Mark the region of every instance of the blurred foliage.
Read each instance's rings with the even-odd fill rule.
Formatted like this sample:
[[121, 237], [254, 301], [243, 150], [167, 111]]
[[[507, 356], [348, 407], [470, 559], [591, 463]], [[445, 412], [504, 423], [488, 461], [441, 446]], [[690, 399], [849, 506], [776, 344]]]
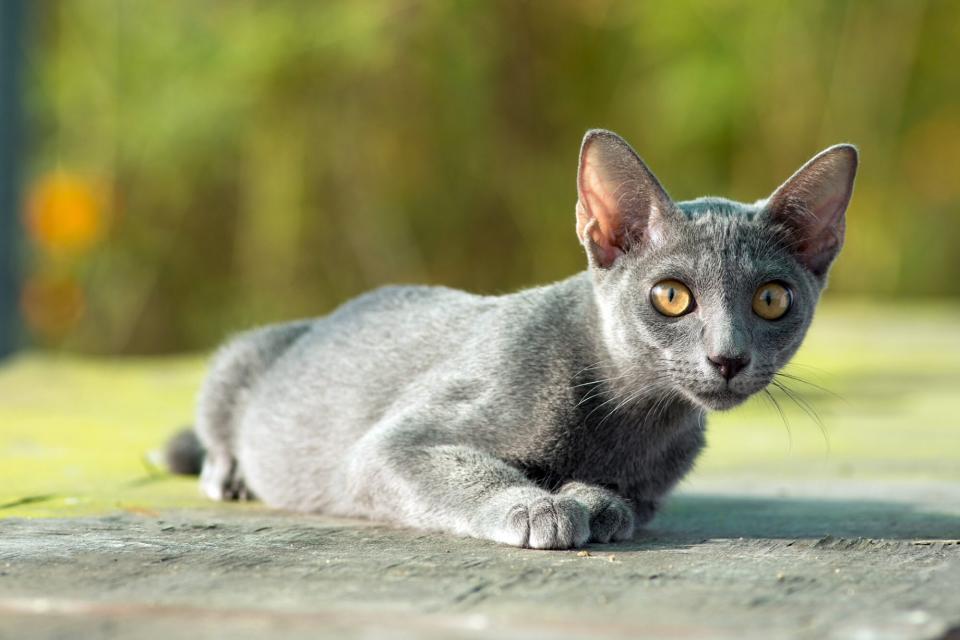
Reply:
[[36, 295], [27, 316], [40, 338], [73, 349], [104, 352], [154, 352], [211, 346], [227, 331], [270, 320], [322, 313], [362, 290], [387, 282], [429, 282], [493, 293], [564, 277], [585, 266], [573, 231], [576, 154], [584, 129], [602, 125], [629, 138], [678, 200], [713, 192], [748, 201], [765, 196], [813, 153], [834, 142], [853, 141], [863, 150], [862, 171], [850, 214], [848, 244], [834, 272], [831, 294], [919, 295], [960, 294], [960, 179], [960, 88], [954, 62], [960, 58], [960, 3], [947, 1], [791, 2], [438, 1], [190, 1], [54, 0], [34, 4], [27, 102], [33, 141], [26, 214], [34, 245], [30, 280], [81, 294], [65, 311], [56, 294]]

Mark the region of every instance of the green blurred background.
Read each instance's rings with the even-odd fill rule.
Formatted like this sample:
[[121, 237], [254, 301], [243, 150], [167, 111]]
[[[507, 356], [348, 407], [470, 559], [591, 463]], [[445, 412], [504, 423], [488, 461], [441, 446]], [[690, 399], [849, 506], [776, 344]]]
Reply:
[[848, 243], [833, 273], [829, 298], [938, 299], [960, 295], [960, 26], [960, 2], [809, 2], [418, 1], [190, 1], [54, 0], [27, 4], [24, 112], [29, 141], [23, 175], [23, 221], [29, 246], [19, 302], [33, 342], [84, 353], [149, 354], [209, 348], [232, 330], [267, 321], [322, 313], [361, 291], [389, 282], [427, 282], [493, 293], [562, 278], [585, 267], [574, 233], [575, 170], [579, 139], [589, 127], [613, 128], [632, 142], [677, 200], [712, 193], [750, 201], [765, 196], [813, 153], [834, 142], [853, 141], [862, 150], [862, 167], [849, 217]]
[[[0, 449], [6, 474], [0, 505], [6, 515], [53, 515], [119, 508], [149, 515], [161, 507], [199, 504], [193, 480], [167, 478], [146, 457], [178, 426], [189, 422], [207, 351], [232, 331], [260, 323], [323, 313], [361, 291], [386, 283], [426, 282], [495, 293], [566, 277], [586, 266], [574, 232], [575, 171], [580, 138], [588, 127], [612, 128], [631, 140], [677, 200], [712, 193], [750, 201], [767, 195], [817, 150], [844, 140], [860, 145], [863, 161], [848, 221], [848, 242], [832, 274], [831, 287], [803, 348], [773, 398], [759, 397], [736, 411], [711, 416], [708, 450], [688, 482], [711, 491], [733, 476], [750, 478], [740, 488], [772, 491], [793, 479], [816, 492], [844, 479], [884, 496], [890, 483], [960, 481], [960, 119], [960, 2], [734, 2], [488, 1], [240, 1], [0, 0], [0, 80], [19, 67], [22, 100], [0, 106], [21, 105], [22, 128], [0, 120], [0, 140], [19, 139], [20, 206], [0, 209], [0, 223], [16, 220], [23, 233], [15, 310], [32, 346], [0, 368]], [[9, 8], [19, 4], [23, 65], [13, 65]], [[0, 162], [16, 147], [3, 143]]]

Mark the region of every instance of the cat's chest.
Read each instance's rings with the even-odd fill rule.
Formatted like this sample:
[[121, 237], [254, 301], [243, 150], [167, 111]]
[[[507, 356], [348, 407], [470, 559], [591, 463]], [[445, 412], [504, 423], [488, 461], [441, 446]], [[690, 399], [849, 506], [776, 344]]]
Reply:
[[531, 467], [549, 483], [560, 483], [573, 479], [611, 486], [644, 482], [646, 478], [656, 478], [668, 472], [678, 449], [688, 448], [684, 443], [691, 438], [691, 430], [699, 429], [697, 417], [681, 406], [655, 406], [651, 405], [636, 406], [594, 419], [589, 413], [571, 412], [561, 418], [549, 431], [549, 435], [541, 440], [541, 447], [531, 458]]

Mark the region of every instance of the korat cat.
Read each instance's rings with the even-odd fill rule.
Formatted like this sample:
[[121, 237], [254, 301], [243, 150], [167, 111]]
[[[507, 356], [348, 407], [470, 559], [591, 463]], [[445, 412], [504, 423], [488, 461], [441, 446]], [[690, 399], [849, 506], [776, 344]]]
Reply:
[[582, 141], [577, 179], [576, 233], [586, 253], [588, 269], [564, 281], [503, 296], [481, 296], [440, 287], [389, 287], [355, 298], [326, 317], [265, 327], [235, 337], [217, 352], [200, 396], [195, 433], [173, 439], [167, 456], [174, 471], [198, 472], [202, 457], [201, 490], [214, 500], [258, 498], [275, 508], [367, 518], [538, 549], [559, 549], [628, 538], [654, 515], [669, 490], [688, 472], [704, 445], [705, 413], [732, 408], [766, 387], [797, 350], [810, 323], [829, 268], [840, 249], [858, 161], [853, 145], [832, 146], [814, 157], [765, 200], [749, 205], [713, 197], [675, 203], [633, 149], [612, 131], [591, 130]]

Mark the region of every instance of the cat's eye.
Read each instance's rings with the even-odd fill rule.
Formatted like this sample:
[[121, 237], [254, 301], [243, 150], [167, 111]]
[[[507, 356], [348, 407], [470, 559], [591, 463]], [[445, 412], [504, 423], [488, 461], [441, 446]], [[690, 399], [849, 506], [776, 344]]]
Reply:
[[677, 280], [663, 280], [654, 285], [650, 292], [650, 299], [652, 304], [657, 311], [666, 316], [675, 317], [683, 315], [691, 311], [694, 306], [694, 298], [688, 287]]
[[770, 282], [760, 286], [755, 293], [752, 304], [753, 311], [759, 316], [767, 320], [776, 320], [784, 316], [791, 307], [793, 300], [793, 294], [787, 287], [777, 282]]

